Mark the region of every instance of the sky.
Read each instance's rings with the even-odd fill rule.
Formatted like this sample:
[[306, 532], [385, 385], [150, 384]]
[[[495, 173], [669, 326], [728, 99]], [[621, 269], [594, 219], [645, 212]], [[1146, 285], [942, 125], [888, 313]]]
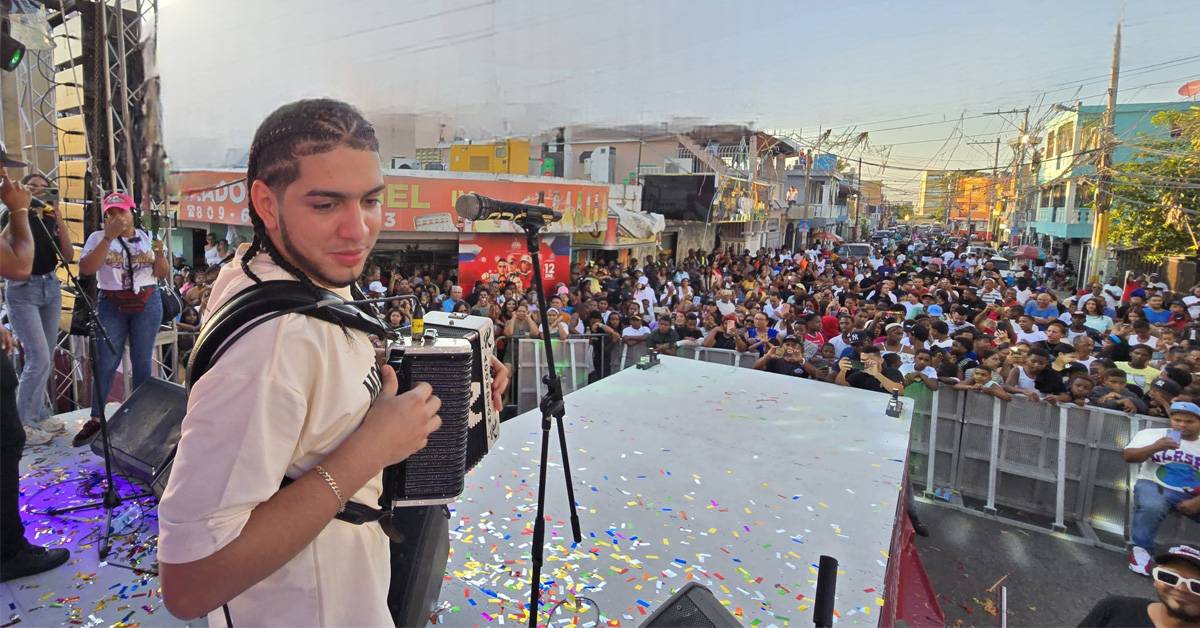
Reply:
[[[991, 167], [993, 148], [969, 143], [1012, 139], [1022, 114], [983, 114], [1031, 107], [1031, 123], [1044, 122], [1053, 103], [1103, 104], [1116, 23], [1122, 22], [1120, 102], [1180, 101], [1178, 86], [1200, 77], [1200, 3], [1192, 0], [813, 1], [597, 0], [590, 2], [529, 0], [160, 0], [158, 49], [167, 147], [177, 167], [220, 166], [228, 154], [246, 148], [257, 124], [277, 106], [302, 97], [329, 96], [345, 99], [372, 113], [448, 113], [458, 129], [478, 139], [535, 133], [566, 124], [655, 124], [680, 117], [750, 125], [766, 131], [795, 134], [808, 143], [832, 126], [834, 140], [867, 131], [866, 144], [838, 143], [836, 153], [889, 167], [864, 166], [864, 178], [882, 178], [893, 201], [914, 198], [918, 173], [899, 169]], [[1001, 165], [1012, 159], [1012, 151], [1001, 145]]]

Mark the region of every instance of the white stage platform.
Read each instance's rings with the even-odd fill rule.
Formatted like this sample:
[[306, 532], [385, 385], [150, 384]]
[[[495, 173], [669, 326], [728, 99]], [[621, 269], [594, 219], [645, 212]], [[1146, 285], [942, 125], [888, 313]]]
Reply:
[[[563, 602], [551, 622], [566, 626], [578, 613], [579, 625], [636, 625], [690, 579], [708, 586], [745, 626], [811, 625], [818, 556], [828, 553], [841, 561], [836, 608], [840, 624], [876, 625], [883, 600], [885, 571], [904, 469], [910, 422], [883, 414], [889, 396], [745, 369], [667, 357], [661, 365], [645, 371], [631, 368], [567, 396], [567, 437], [584, 543], [573, 548], [557, 434], [553, 432], [547, 494], [547, 547], [542, 582], [551, 581], [549, 598]], [[442, 623], [455, 626], [520, 623], [527, 599], [540, 441], [540, 416], [535, 410], [503, 424], [499, 445], [468, 478], [468, 489], [452, 509], [449, 579], [442, 588]], [[575, 596], [594, 599], [598, 610]]]
[[[569, 624], [580, 605], [579, 625], [636, 625], [689, 579], [706, 584], [745, 626], [810, 625], [818, 555], [827, 553], [841, 560], [836, 609], [841, 624], [873, 625], [878, 623], [886, 563], [908, 439], [908, 422], [883, 415], [888, 396], [754, 371], [666, 357], [661, 365], [647, 371], [629, 369], [567, 397], [567, 431], [584, 543], [572, 548], [557, 434], [553, 434], [547, 496], [547, 551], [542, 582], [550, 582], [549, 598], [566, 601], [553, 616], [554, 625]], [[527, 599], [541, 419], [531, 412], [504, 424], [499, 445], [468, 478], [468, 491], [451, 509], [451, 560], [442, 591], [442, 625], [516, 625]], [[98, 562], [95, 545], [103, 511], [91, 510], [74, 517], [25, 516], [29, 536], [39, 543], [72, 549], [72, 562], [53, 572], [0, 585], [3, 625], [50, 626], [185, 626], [163, 608], [156, 578]], [[28, 448], [22, 460], [23, 505], [32, 510], [83, 500], [76, 496], [103, 467], [90, 448], [70, 449], [69, 438], [86, 417], [87, 410], [66, 415], [69, 430], [48, 446]], [[152, 510], [125, 525], [112, 560], [153, 568], [157, 520]], [[576, 599], [575, 595], [595, 599], [600, 611]]]

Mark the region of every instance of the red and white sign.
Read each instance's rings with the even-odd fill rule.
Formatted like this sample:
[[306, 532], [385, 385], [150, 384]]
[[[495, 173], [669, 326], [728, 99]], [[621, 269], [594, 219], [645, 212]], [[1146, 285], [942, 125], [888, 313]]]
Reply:
[[[524, 235], [464, 233], [459, 240], [459, 282], [468, 293], [477, 281], [489, 282], [495, 279], [499, 281], [510, 280], [519, 283], [523, 290], [532, 285], [534, 267], [531, 256], [526, 249]], [[548, 297], [553, 295], [558, 283], [570, 284], [570, 236], [564, 234], [542, 235], [539, 253], [545, 290]]]
[[[438, 173], [443, 176], [407, 175], [384, 175], [386, 187], [383, 197], [383, 231], [407, 231], [454, 232], [463, 230], [463, 221], [454, 211], [454, 202], [463, 194], [478, 193], [495, 199], [545, 205], [563, 212], [564, 219], [555, 225], [555, 231], [572, 232], [591, 228], [604, 222], [608, 213], [608, 186], [581, 182], [566, 182], [562, 179], [528, 177], [515, 179], [481, 178], [475, 175], [457, 177]], [[232, 171], [186, 171], [181, 174], [182, 197], [179, 206], [179, 220], [251, 226], [244, 173]], [[494, 231], [503, 223], [485, 221], [470, 225], [469, 231], [485, 232]]]

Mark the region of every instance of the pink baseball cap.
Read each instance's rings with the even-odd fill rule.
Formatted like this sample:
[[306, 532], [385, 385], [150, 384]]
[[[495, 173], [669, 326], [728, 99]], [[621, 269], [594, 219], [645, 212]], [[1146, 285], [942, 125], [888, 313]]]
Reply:
[[111, 209], [120, 209], [131, 210], [136, 206], [131, 196], [122, 192], [112, 192], [105, 196], [102, 202], [102, 207], [105, 212]]

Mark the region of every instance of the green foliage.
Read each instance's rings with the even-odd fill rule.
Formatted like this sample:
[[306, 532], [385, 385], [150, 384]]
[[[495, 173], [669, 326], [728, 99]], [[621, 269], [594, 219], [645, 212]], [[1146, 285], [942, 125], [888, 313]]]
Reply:
[[1200, 106], [1186, 111], [1163, 111], [1151, 118], [1155, 125], [1171, 131], [1178, 137], [1152, 138], [1141, 136], [1131, 141], [1136, 145], [1134, 159], [1115, 166], [1110, 234], [1111, 243], [1143, 248], [1145, 260], [1157, 263], [1172, 255], [1197, 255], [1196, 237], [1200, 235]]

